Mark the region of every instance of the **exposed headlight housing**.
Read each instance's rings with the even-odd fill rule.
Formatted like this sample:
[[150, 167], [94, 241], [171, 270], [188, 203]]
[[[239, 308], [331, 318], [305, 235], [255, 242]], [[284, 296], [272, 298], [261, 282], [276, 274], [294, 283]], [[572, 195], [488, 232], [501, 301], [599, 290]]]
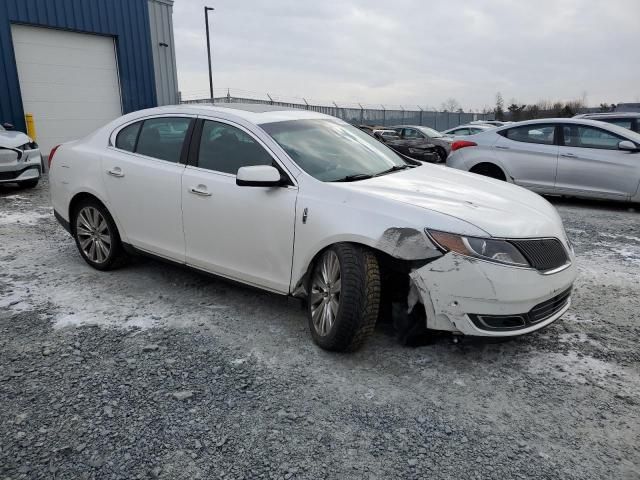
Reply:
[[443, 251], [447, 252], [451, 251], [463, 255], [501, 264], [523, 267], [530, 267], [529, 263], [516, 247], [507, 241], [487, 238], [464, 236], [450, 233], [431, 230], [427, 230], [427, 234]]

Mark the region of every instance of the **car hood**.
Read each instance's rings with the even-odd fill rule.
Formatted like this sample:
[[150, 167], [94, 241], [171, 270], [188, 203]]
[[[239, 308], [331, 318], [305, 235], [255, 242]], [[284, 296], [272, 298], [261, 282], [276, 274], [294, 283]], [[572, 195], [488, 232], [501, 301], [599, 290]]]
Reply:
[[346, 188], [368, 195], [373, 195], [438, 212], [460, 219], [484, 230], [489, 236], [507, 238], [555, 237], [561, 239], [566, 239], [561, 219], [553, 206], [539, 195], [520, 187], [501, 181], [441, 166], [423, 165], [423, 166], [355, 182], [343, 184]]
[[0, 131], [0, 147], [16, 148], [32, 141], [26, 134], [18, 131], [8, 131]]

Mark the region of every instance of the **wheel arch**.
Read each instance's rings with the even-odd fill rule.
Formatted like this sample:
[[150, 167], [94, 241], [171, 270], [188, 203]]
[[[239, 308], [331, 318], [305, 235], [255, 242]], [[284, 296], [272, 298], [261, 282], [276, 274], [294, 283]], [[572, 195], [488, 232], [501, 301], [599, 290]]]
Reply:
[[69, 203], [68, 212], [67, 211], [72, 235], [75, 235], [75, 228], [73, 218], [74, 213], [80, 203], [84, 200], [92, 200], [96, 201], [108, 211], [116, 225], [118, 232], [118, 234], [122, 242], [127, 243], [126, 234], [121, 225], [117, 217], [109, 207], [108, 203], [93, 192], [84, 190], [78, 192], [73, 195]]
[[510, 176], [508, 172], [504, 167], [504, 166], [495, 161], [491, 160], [479, 160], [469, 167], [468, 171], [472, 173], [481, 174], [485, 174], [479, 172], [486, 170], [493, 171], [502, 176], [501, 180], [502, 179], [508, 182], [513, 183], [513, 177]]

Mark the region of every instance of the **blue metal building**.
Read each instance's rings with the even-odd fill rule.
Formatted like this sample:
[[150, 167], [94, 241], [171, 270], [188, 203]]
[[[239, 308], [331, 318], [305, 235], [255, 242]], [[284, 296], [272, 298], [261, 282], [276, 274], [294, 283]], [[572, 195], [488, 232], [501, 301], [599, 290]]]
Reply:
[[[12, 122], [17, 129], [25, 130], [24, 114], [33, 108], [37, 131], [52, 142], [79, 136], [88, 133], [83, 126], [133, 111], [158, 105], [177, 102], [177, 88], [172, 24], [172, 0], [1, 0], [0, 5], [0, 122]], [[61, 131], [58, 126], [63, 123], [70, 125], [74, 132]], [[67, 102], [56, 107], [52, 102], [65, 98]], [[77, 113], [73, 114], [73, 100], [78, 100]], [[165, 9], [165, 14], [159, 14], [158, 9]], [[156, 94], [162, 90], [162, 99]], [[169, 25], [157, 25], [159, 21]]]

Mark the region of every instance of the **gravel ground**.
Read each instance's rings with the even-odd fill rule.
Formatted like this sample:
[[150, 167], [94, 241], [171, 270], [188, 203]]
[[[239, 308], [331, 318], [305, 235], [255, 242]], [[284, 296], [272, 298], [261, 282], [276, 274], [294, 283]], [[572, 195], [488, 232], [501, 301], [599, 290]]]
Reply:
[[329, 354], [312, 345], [304, 314], [297, 303], [151, 260], [139, 259], [124, 269], [105, 274], [91, 269], [81, 259], [70, 236], [53, 220], [46, 182], [30, 192], [0, 186], [0, 479], [157, 478], [175, 479], [226, 478], [440, 478], [459, 479], [562, 478], [573, 479], [640, 479], [640, 215], [627, 205], [554, 199], [578, 253], [579, 273], [571, 312], [543, 332], [499, 344], [466, 339], [455, 345], [446, 334], [419, 348], [400, 347], [389, 330], [381, 325], [365, 348], [352, 355]]

